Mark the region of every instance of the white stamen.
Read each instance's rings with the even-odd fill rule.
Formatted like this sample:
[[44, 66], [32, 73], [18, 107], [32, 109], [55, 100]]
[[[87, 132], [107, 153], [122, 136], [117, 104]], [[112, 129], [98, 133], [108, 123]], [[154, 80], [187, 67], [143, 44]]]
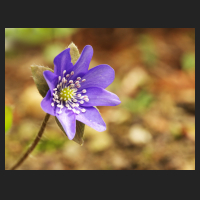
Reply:
[[80, 104], [76, 103], [76, 107], [79, 107], [79, 105]]
[[67, 74], [66, 77], [67, 78], [71, 75]]
[[75, 107], [77, 105], [73, 103], [72, 106], [73, 107]]
[[80, 88], [81, 87], [80, 83], [78, 86], [77, 84], [77, 88]]
[[55, 91], [58, 89], [56, 88], [52, 89]]
[[79, 84], [79, 81], [76, 81], [75, 84]]
[[81, 80], [81, 77], [77, 77], [77, 80]]
[[65, 83], [65, 77], [63, 77], [62, 82]]
[[82, 93], [86, 93], [86, 89], [84, 89], [83, 88]]
[[87, 102], [89, 102], [89, 98], [85, 98], [83, 99]]
[[84, 109], [81, 109], [82, 112], [86, 112], [86, 109], [82, 108]]
[[73, 83], [73, 80], [70, 80], [69, 83]]
[[73, 91], [75, 92], [79, 89], [76, 88], [74, 88]]
[[74, 71], [72, 71], [71, 74], [72, 76], [74, 73]]
[[61, 76], [59, 76], [58, 80], [59, 78], [59, 82], [61, 80]]
[[59, 114], [63, 113], [62, 112], [61, 109], [58, 113]]
[[58, 88], [61, 86], [58, 84], [57, 87]]
[[83, 79], [82, 82], [85, 82], [86, 80], [87, 79]]
[[79, 102], [82, 104], [85, 102], [82, 100]]
[[80, 114], [80, 111], [77, 110], [76, 113], [79, 114]]
[[64, 105], [67, 107], [69, 107], [69, 104], [67, 103]]
[[77, 102], [77, 99], [73, 99], [73, 102]]
[[55, 101], [58, 103], [60, 103], [60, 101], [58, 100]]
[[53, 101], [51, 104], [52, 108], [54, 105]]
[[69, 85], [72, 87], [73, 87], [76, 85], [74, 84]]
[[60, 88], [62, 86], [62, 82], [60, 82]]
[[81, 97], [81, 94], [78, 94], [77, 97]]
[[65, 69], [63, 72], [63, 76], [66, 72], [66, 71]]
[[57, 101], [54, 99], [53, 97], [53, 101]]

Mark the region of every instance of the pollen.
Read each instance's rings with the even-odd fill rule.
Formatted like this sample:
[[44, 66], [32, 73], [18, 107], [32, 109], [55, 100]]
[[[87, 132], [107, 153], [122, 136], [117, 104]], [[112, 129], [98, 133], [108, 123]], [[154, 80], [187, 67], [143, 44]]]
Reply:
[[74, 95], [74, 91], [68, 87], [67, 88], [63, 88], [60, 93], [60, 96], [59, 94], [60, 99], [63, 98], [61, 99], [66, 99], [67, 101], [71, 99]]

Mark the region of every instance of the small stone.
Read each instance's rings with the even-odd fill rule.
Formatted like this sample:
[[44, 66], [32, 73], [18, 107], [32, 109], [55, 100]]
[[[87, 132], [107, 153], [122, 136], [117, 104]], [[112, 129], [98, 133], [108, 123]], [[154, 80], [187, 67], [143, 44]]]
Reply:
[[149, 131], [142, 127], [143, 126], [138, 125], [134, 125], [130, 128], [128, 136], [130, 140], [133, 144], [145, 144], [151, 141], [152, 137]]

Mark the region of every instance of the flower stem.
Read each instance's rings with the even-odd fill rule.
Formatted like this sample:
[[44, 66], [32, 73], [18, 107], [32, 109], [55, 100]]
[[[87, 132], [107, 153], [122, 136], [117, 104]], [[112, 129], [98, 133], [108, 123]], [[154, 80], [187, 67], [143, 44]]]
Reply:
[[45, 117], [38, 133], [35, 139], [32, 144], [21, 158], [11, 169], [10, 167], [10, 170], [14, 170], [21, 165], [24, 161], [34, 149], [40, 140], [42, 136], [46, 126], [48, 119], [49, 121], [50, 116], [51, 115], [46, 113]]

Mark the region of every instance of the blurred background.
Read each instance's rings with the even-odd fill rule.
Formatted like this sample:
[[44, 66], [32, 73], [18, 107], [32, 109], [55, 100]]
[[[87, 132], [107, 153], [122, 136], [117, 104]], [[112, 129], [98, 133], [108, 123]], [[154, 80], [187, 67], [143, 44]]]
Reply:
[[154, 170], [195, 170], [195, 29], [189, 28], [82, 28], [78, 29], [66, 28], [5, 28], [5, 35], [5, 165], [5, 169], [12, 167], [22, 155], [34, 139], [39, 129], [45, 114], [40, 105], [42, 98], [38, 92], [31, 75], [30, 64], [47, 66], [53, 69], [53, 58], [66, 48], [71, 42], [75, 43], [81, 52], [85, 45], [93, 45], [94, 54], [89, 68], [102, 64], [107, 64], [114, 68], [116, 74], [115, 81], [106, 89], [118, 95], [122, 103], [114, 107], [98, 107], [107, 126], [107, 130], [103, 132], [98, 132], [86, 125], [83, 147], [72, 141], [68, 140], [67, 136], [58, 128], [54, 116], [50, 118], [41, 141], [29, 157], [18, 169], [25, 170]]

